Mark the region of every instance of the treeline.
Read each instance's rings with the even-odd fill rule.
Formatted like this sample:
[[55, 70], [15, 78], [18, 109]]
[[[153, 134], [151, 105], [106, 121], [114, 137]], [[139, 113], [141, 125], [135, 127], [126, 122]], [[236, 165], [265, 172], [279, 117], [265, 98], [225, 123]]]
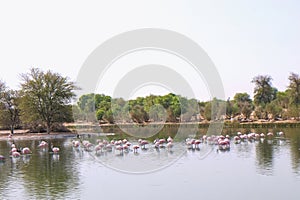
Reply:
[[75, 118], [81, 121], [99, 121], [102, 123], [129, 123], [134, 122], [138, 123], [153, 122], [197, 122], [205, 120], [210, 121], [223, 119], [234, 120], [242, 122], [260, 120], [283, 120], [292, 119], [299, 120], [300, 112], [300, 76], [292, 72], [288, 78], [290, 82], [288, 88], [284, 91], [278, 91], [272, 84], [272, 78], [267, 75], [264, 76], [260, 75], [253, 78], [252, 82], [254, 85], [254, 97], [253, 101], [248, 93], [236, 93], [233, 99], [223, 100], [219, 100], [215, 98], [211, 101], [204, 102], [194, 99], [190, 99], [177, 95], [171, 93], [163, 96], [152, 95], [144, 97], [139, 97], [133, 100], [126, 101], [121, 98], [114, 98], [101, 94], [87, 94], [80, 97], [77, 103], [73, 108]]
[[76, 103], [72, 104], [72, 100], [75, 99], [75, 90], [79, 89], [73, 82], [57, 73], [49, 71], [45, 72], [37, 68], [32, 68], [29, 72], [21, 75], [20, 90], [10, 90], [3, 81], [0, 81], [0, 124], [1, 128], [10, 129], [12, 134], [15, 128], [24, 128], [39, 132], [46, 131], [48, 132], [65, 130], [62, 124], [66, 122], [80, 121], [84, 122], [115, 123], [133, 123], [162, 122], [193, 122], [217, 120], [224, 119], [240, 121], [269, 120], [285, 120], [289, 119], [300, 120], [300, 78], [298, 74], [292, 73], [288, 76], [289, 84], [285, 91], [278, 91], [272, 84], [272, 78], [267, 75], [260, 75], [253, 78], [252, 82], [254, 85], [254, 96], [253, 101], [248, 93], [236, 93], [233, 99], [221, 100], [215, 98], [210, 101], [203, 102], [196, 99], [189, 99], [185, 97], [171, 93], [163, 96], [151, 95], [144, 97], [139, 97], [133, 100], [125, 100], [122, 98], [115, 98], [102, 94], [86, 94], [81, 96]]

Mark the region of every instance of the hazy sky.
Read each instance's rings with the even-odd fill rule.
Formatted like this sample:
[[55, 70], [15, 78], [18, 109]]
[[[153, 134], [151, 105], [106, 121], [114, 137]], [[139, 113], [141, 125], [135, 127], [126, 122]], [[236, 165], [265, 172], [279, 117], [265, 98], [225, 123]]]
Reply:
[[[173, 0], [167, 1], [158, 0], [144, 1], [139, 0], [133, 1], [77, 1], [73, 0], [55, 1], [0, 1], [0, 49], [1, 57], [0, 61], [1, 71], [0, 77], [10, 88], [17, 88], [20, 81], [18, 74], [28, 72], [29, 67], [37, 67], [45, 69], [49, 69], [75, 80], [83, 63], [90, 53], [103, 42], [112, 37], [123, 32], [141, 28], [160, 28], [172, 30], [183, 34], [195, 41], [204, 49], [215, 64], [219, 72], [223, 82], [226, 97], [232, 97], [237, 92], [248, 92], [252, 97], [254, 85], [250, 82], [254, 76], [268, 74], [273, 78], [273, 85], [280, 90], [284, 90], [288, 84], [288, 77], [291, 71], [300, 74], [300, 3], [296, 0], [258, 0], [240, 1], [236, 0], [218, 1], [177, 1]], [[197, 95], [203, 100], [209, 98], [203, 88], [203, 84], [199, 83], [197, 87], [203, 89]], [[122, 74], [116, 75], [108, 74], [108, 79], [120, 79]], [[109, 93], [110, 89], [101, 89], [101, 83], [99, 87], [100, 92]], [[144, 88], [144, 92], [150, 88]], [[139, 60], [137, 63], [142, 64]]]

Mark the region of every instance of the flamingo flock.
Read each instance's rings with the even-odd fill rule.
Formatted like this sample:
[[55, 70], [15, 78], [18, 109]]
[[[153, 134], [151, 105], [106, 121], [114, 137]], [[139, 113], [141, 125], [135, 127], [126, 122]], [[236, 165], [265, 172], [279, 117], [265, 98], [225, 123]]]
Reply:
[[[143, 139], [138, 139], [137, 141], [129, 142], [128, 139], [113, 140], [109, 141], [105, 139], [100, 139], [96, 140], [96, 145], [88, 140], [74, 139], [71, 143], [74, 149], [78, 150], [80, 149], [89, 152], [93, 152], [97, 155], [100, 155], [106, 152], [116, 152], [117, 155], [121, 155], [125, 153], [133, 152], [134, 154], [138, 154], [139, 150], [147, 150], [151, 148], [160, 151], [160, 149], [164, 149], [169, 152], [172, 152], [175, 145], [179, 145], [181, 143], [174, 143], [172, 137], [168, 135], [168, 138], [159, 138], [155, 139], [152, 143], [147, 140]], [[243, 142], [262, 141], [266, 139], [270, 140], [276, 136], [279, 137], [284, 137], [284, 132], [271, 133], [273, 132], [263, 133], [254, 133], [242, 134], [241, 132], [237, 132], [231, 136], [227, 135], [204, 135], [198, 138], [186, 138], [184, 144], [187, 150], [196, 150], [200, 151], [201, 145], [212, 145], [217, 146], [217, 151], [229, 151], [231, 147], [231, 143], [238, 144]], [[32, 152], [29, 147], [17, 148], [15, 144], [11, 143], [10, 157], [15, 158], [32, 154]], [[42, 141], [38, 144], [37, 148], [42, 151], [46, 151], [51, 150], [52, 155], [58, 155], [60, 151], [60, 147], [56, 147], [51, 144], [51, 148], [49, 149], [49, 145], [46, 141]], [[0, 154], [0, 162], [4, 162], [6, 157]]]
[[96, 140], [96, 143], [94, 144], [87, 140], [72, 140], [72, 145], [74, 149], [79, 150], [83, 150], [88, 152], [92, 152], [94, 151], [96, 155], [101, 155], [102, 153], [109, 152], [116, 152], [117, 155], [122, 155], [123, 153], [127, 153], [132, 152], [136, 154], [141, 150], [145, 150], [145, 151], [152, 147], [157, 150], [161, 149], [165, 149], [169, 151], [171, 151], [174, 145], [173, 143], [173, 139], [169, 136], [167, 139], [163, 138], [159, 138], [154, 140], [152, 145], [148, 140], [143, 139], [139, 139], [133, 143], [136, 143], [134, 144], [133, 144], [126, 139], [114, 140], [113, 138], [110, 142], [105, 139], [100, 139]]
[[22, 155], [28, 155], [32, 153], [30, 149], [28, 148], [30, 147], [26, 147], [17, 149], [15, 144], [13, 142], [11, 145], [11, 149], [10, 154], [13, 158], [17, 158], [21, 156]]
[[[11, 148], [9, 152], [10, 157], [13, 158], [20, 158], [22, 156], [28, 156], [32, 154], [32, 152], [29, 147], [21, 147], [17, 148], [15, 144], [13, 142], [10, 146]], [[48, 151], [48, 143], [44, 141], [41, 141], [37, 147], [39, 150], [44, 151]], [[58, 154], [60, 149], [57, 147], [53, 147], [55, 146], [51, 145], [51, 150], [53, 154]], [[4, 162], [6, 159], [6, 157], [2, 155], [0, 155], [0, 162]]]

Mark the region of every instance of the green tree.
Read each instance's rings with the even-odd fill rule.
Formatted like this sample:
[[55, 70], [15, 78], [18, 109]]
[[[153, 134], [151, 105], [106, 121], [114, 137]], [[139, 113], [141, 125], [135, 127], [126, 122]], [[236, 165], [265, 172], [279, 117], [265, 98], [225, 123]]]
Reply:
[[300, 103], [300, 76], [298, 74], [292, 73], [291, 73], [288, 79], [289, 79], [290, 82], [288, 87], [289, 91], [290, 100], [290, 104], [295, 105], [297, 107], [299, 107]]
[[267, 104], [266, 109], [267, 113], [272, 115], [272, 119], [277, 119], [275, 118], [281, 117], [282, 110], [282, 106], [281, 108], [277, 103], [276, 100], [272, 101], [271, 103]]
[[255, 84], [254, 93], [254, 104], [257, 106], [262, 106], [264, 109], [266, 105], [276, 98], [277, 89], [273, 87], [272, 86], [271, 82], [272, 78], [270, 76], [266, 75], [261, 75], [254, 77], [252, 81], [251, 82]]
[[4, 82], [0, 80], [0, 94], [1, 94], [6, 90], [6, 86]]
[[82, 95], [79, 99], [78, 98], [77, 104], [79, 108], [83, 111], [88, 113], [89, 112], [94, 112], [95, 110], [95, 94], [93, 93], [89, 94]]
[[[83, 115], [76, 115], [76, 120], [79, 121], [93, 122], [97, 119], [95, 119], [96, 113], [96, 101], [98, 100], [97, 97], [98, 95], [93, 94], [95, 93], [91, 93], [89, 94], [81, 95], [77, 102], [77, 105], [80, 110], [80, 113]], [[74, 112], [76, 111], [75, 109]], [[81, 118], [78, 118], [79, 117]]]
[[22, 74], [21, 93], [22, 97], [21, 102], [21, 113], [23, 118], [32, 119], [32, 115], [40, 119], [46, 126], [48, 135], [50, 133], [53, 123], [58, 122], [63, 122], [63, 119], [69, 118], [69, 116], [64, 116], [71, 113], [64, 113], [66, 106], [70, 103], [72, 99], [75, 95], [74, 90], [78, 89], [73, 82], [69, 81], [67, 77], [62, 77], [60, 74], [51, 72], [51, 71], [44, 72], [37, 68], [32, 68], [29, 73]]
[[226, 102], [226, 118], [228, 119], [232, 119], [230, 118], [235, 117], [235, 115], [239, 113], [239, 108], [237, 107], [237, 103], [236, 105], [234, 100], [230, 100], [230, 98], [228, 98]]
[[[287, 91], [283, 92], [279, 91], [278, 93], [277, 91], [276, 99], [271, 102], [270, 105], [267, 105], [267, 112], [274, 115], [275, 112], [276, 114], [275, 113], [276, 116], [274, 117], [284, 118], [282, 119], [287, 119], [288, 117], [289, 98], [288, 92]], [[273, 106], [274, 108], [271, 107]]]
[[205, 107], [207, 103], [208, 102], [203, 102], [199, 101], [198, 103], [199, 111], [200, 114], [202, 119], [205, 118]]
[[0, 100], [1, 104], [0, 117], [0, 121], [1, 125], [9, 127], [12, 135], [14, 132], [15, 127], [20, 125], [20, 119], [19, 100], [19, 95], [18, 91], [12, 90], [6, 90], [2, 92], [1, 91]]
[[204, 116], [206, 120], [210, 121], [212, 118], [213, 120], [212, 115], [212, 105], [211, 101], [207, 102], [205, 105], [204, 112]]
[[211, 120], [215, 121], [216, 120], [220, 120], [224, 118], [226, 114], [226, 101], [221, 100], [216, 98], [213, 98], [213, 100], [206, 103], [205, 106], [204, 114], [205, 118], [209, 121]]
[[251, 113], [253, 109], [252, 101], [249, 94], [245, 93], [236, 93], [234, 97], [234, 105], [238, 108], [238, 112], [239, 114], [243, 114], [246, 118], [249, 118]]
[[149, 116], [147, 112], [144, 110], [143, 106], [139, 105], [135, 105], [131, 108], [130, 113], [131, 117], [134, 122], [139, 123], [147, 122], [149, 120]]
[[289, 96], [287, 91], [282, 92], [280, 91], [278, 92], [277, 93], [276, 98], [275, 100], [278, 106], [279, 106], [284, 109], [287, 109], [289, 105]]
[[166, 112], [165, 108], [161, 105], [157, 104], [154, 104], [154, 105], [150, 107], [149, 114], [149, 119], [154, 120], [152, 121], [156, 122], [166, 121]]
[[293, 118], [297, 120], [299, 120], [300, 114], [300, 108], [295, 105], [290, 105], [288, 109], [288, 117]]

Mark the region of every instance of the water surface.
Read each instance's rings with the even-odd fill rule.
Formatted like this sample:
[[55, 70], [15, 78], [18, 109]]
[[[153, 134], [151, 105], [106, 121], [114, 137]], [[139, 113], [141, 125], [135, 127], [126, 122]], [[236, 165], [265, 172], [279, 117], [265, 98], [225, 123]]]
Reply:
[[[96, 155], [94, 151], [75, 150], [72, 146], [72, 138], [52, 139], [46, 141], [60, 148], [60, 153], [56, 156], [50, 151], [40, 151], [37, 147], [40, 141], [14, 141], [17, 146], [22, 147], [28, 146], [32, 151], [31, 155], [18, 158], [10, 158], [9, 154], [11, 142], [7, 141], [0, 141], [0, 154], [6, 156], [6, 161], [0, 163], [0, 189], [1, 199], [130, 199], [195, 199], [265, 199], [280, 200], [284, 199], [295, 200], [300, 199], [300, 194], [298, 190], [300, 186], [300, 129], [286, 129], [284, 138], [273, 137], [275, 138], [237, 144], [232, 143], [229, 151], [218, 151], [217, 147], [200, 144], [200, 151], [194, 151], [186, 150], [182, 155], [177, 153], [184, 146], [182, 142], [176, 141], [172, 152], [162, 149], [158, 152], [150, 146], [148, 150], [143, 151], [140, 149], [138, 155], [131, 152], [120, 155], [116, 152], [106, 153]], [[149, 164], [158, 166], [154, 172], [146, 173]], [[95, 143], [97, 138], [93, 137], [85, 138]], [[163, 167], [169, 160], [173, 160], [170, 165]], [[136, 169], [143, 173], [132, 173]], [[255, 130], [259, 132], [264, 131], [265, 133], [269, 130]], [[141, 170], [141, 165], [145, 170]]]

